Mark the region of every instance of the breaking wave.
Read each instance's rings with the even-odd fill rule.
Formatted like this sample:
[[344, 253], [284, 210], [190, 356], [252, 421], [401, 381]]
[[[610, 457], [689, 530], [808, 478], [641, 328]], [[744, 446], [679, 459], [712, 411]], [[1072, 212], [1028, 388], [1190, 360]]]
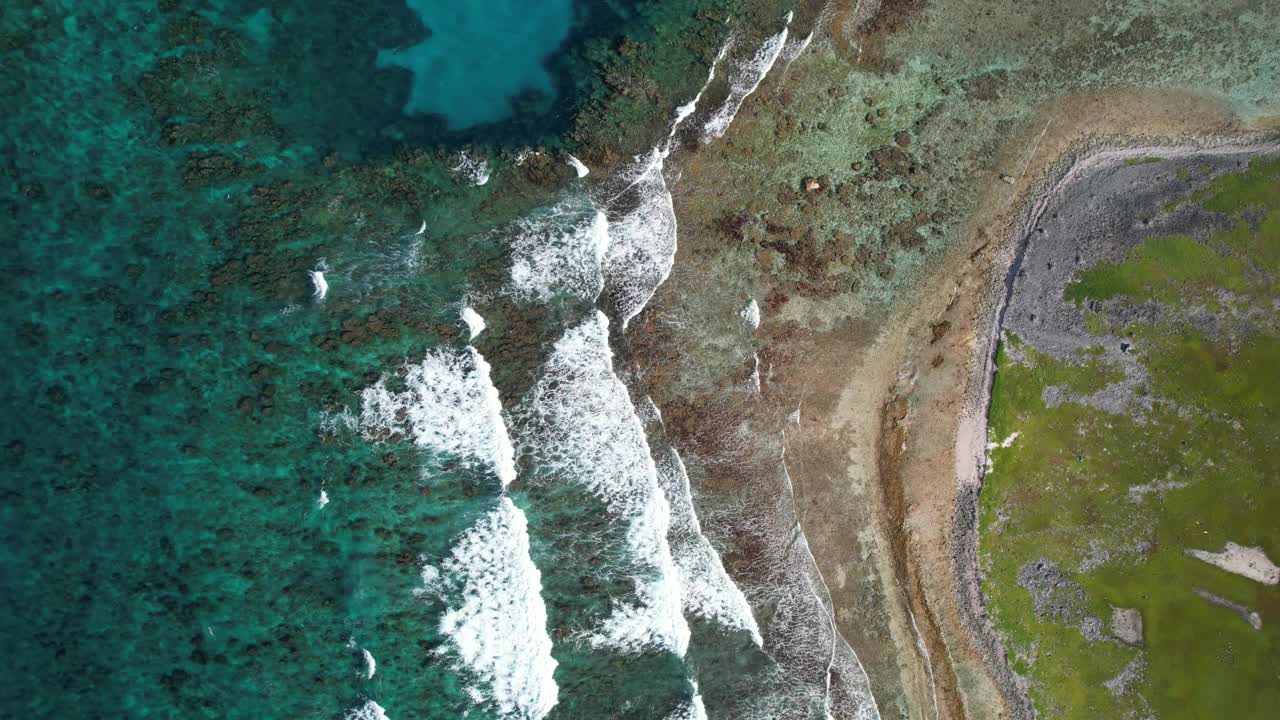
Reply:
[[585, 300], [594, 300], [603, 288], [602, 268], [610, 241], [610, 228], [605, 213], [599, 210], [586, 195], [574, 194], [552, 207], [540, 210], [518, 221], [505, 231], [509, 238], [512, 253], [511, 294], [521, 302], [549, 303], [562, 293]]
[[606, 288], [615, 313], [624, 326], [644, 308], [658, 287], [670, 274], [676, 252], [677, 226], [673, 203], [663, 174], [665, 153], [655, 149], [621, 176], [625, 187], [610, 198], [606, 208], [609, 216], [607, 253], [605, 260]]
[[448, 640], [446, 653], [457, 658], [470, 682], [467, 691], [479, 705], [503, 718], [540, 719], [558, 702], [558, 689], [553, 677], [557, 664], [551, 655], [552, 642], [547, 632], [540, 572], [530, 559], [528, 529], [524, 513], [506, 496], [498, 498], [498, 506], [463, 533], [439, 568], [423, 567], [424, 586], [418, 594], [435, 594], [446, 600], [448, 607], [438, 626]]
[[345, 716], [344, 720], [389, 720], [384, 708], [372, 700], [368, 700], [359, 706], [348, 711]]
[[602, 503], [610, 522], [625, 526], [627, 568], [615, 569], [632, 579], [632, 598], [614, 598], [608, 618], [589, 631], [587, 639], [593, 645], [630, 653], [659, 648], [684, 656], [691, 635], [683, 614], [678, 574], [668, 541], [670, 509], [658, 482], [657, 471], [641, 424], [623, 384], [613, 372], [607, 317], [598, 312], [565, 332], [555, 345], [541, 377], [517, 411], [521, 450], [542, 470], [544, 482], [573, 482]]
[[[679, 453], [670, 445], [661, 445], [654, 452], [659, 481], [671, 509], [669, 541], [679, 576], [683, 609], [686, 614], [715, 623], [728, 630], [747, 632], [758, 647], [763, 643], [758, 625], [746, 597], [725, 571], [719, 555], [702, 532], [693, 502], [688, 474]], [[646, 397], [646, 421], [661, 423], [658, 410]]]
[[694, 694], [692, 698], [680, 706], [667, 717], [666, 720], [707, 720], [707, 714], [703, 700], [697, 689], [697, 682], [693, 683]]
[[746, 98], [756, 90], [772, 68], [782, 51], [787, 39], [792, 13], [786, 15], [786, 24], [782, 31], [766, 40], [749, 59], [742, 63], [730, 67], [728, 75], [729, 92], [724, 102], [705, 123], [702, 141], [707, 142], [724, 135]]
[[395, 434], [411, 437], [417, 445], [458, 458], [468, 467], [495, 472], [504, 487], [515, 478], [514, 451], [501, 415], [502, 406], [497, 391], [490, 378], [490, 366], [474, 348], [468, 347], [463, 350], [434, 349], [417, 365], [406, 365], [401, 372], [406, 390], [396, 392], [388, 389], [386, 376], [361, 392], [360, 430], [367, 440], [378, 441]]

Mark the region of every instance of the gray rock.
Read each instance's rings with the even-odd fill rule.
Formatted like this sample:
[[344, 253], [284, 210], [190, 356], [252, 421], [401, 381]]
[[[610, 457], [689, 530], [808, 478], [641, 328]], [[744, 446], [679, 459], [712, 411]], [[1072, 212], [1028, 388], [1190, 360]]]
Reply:
[[1121, 641], [1131, 645], [1141, 645], [1143, 640], [1143, 623], [1141, 611], [1135, 608], [1124, 608], [1112, 607], [1112, 613], [1110, 626], [1111, 634]]

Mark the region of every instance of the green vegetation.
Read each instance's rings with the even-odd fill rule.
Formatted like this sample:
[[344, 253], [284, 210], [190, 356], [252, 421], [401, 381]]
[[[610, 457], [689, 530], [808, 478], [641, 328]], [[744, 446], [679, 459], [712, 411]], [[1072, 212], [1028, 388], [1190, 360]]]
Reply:
[[1092, 335], [1105, 335], [1109, 333], [1109, 325], [1104, 315], [1090, 310], [1085, 310], [1084, 315], [1084, 323], [1086, 332]]
[[[1280, 160], [1254, 161], [1244, 173], [1221, 176], [1188, 199], [1200, 203], [1205, 209], [1230, 215], [1237, 221], [1231, 229], [1204, 240], [1178, 235], [1149, 239], [1131, 251], [1122, 263], [1100, 265], [1085, 272], [1066, 289], [1065, 299], [1078, 304], [1087, 299], [1104, 300], [1122, 296], [1137, 301], [1155, 300], [1166, 303], [1203, 303], [1212, 311], [1222, 310], [1223, 290], [1236, 300], [1233, 309], [1244, 310], [1250, 302], [1267, 302], [1273, 297], [1275, 280], [1280, 276]], [[1085, 319], [1091, 334], [1102, 327], [1092, 313]]]
[[1201, 203], [1205, 209], [1217, 212], [1234, 213], [1252, 207], [1270, 209], [1280, 209], [1280, 158], [1266, 160], [1253, 160], [1245, 172], [1216, 178], [1207, 188], [1192, 196], [1191, 200]]
[[1164, 302], [1175, 302], [1186, 298], [1184, 293], [1191, 292], [1195, 298], [1205, 298], [1221, 287], [1237, 293], [1245, 289], [1246, 278], [1238, 259], [1220, 256], [1213, 247], [1186, 236], [1170, 236], [1150, 239], [1134, 249], [1123, 263], [1106, 264], [1082, 273], [1081, 277], [1067, 288], [1064, 299], [1077, 303], [1087, 299], [1105, 300], [1118, 296], [1126, 296], [1138, 301], [1154, 299]]
[[1155, 163], [1162, 162], [1164, 158], [1152, 156], [1143, 156], [1136, 158], [1129, 158], [1124, 161], [1124, 164], [1129, 166]]
[[[990, 415], [990, 441], [998, 443], [1018, 433], [1008, 447], [994, 447], [980, 502], [980, 553], [987, 604], [1009, 647], [1011, 667], [1032, 680], [1031, 696], [1043, 718], [1271, 718], [1280, 703], [1280, 588], [1268, 587], [1186, 556], [1184, 549], [1220, 550], [1227, 541], [1262, 547], [1273, 560], [1280, 558], [1280, 379], [1280, 341], [1272, 299], [1280, 265], [1280, 162], [1255, 162], [1243, 173], [1218, 178], [1192, 199], [1206, 208], [1234, 216], [1237, 224], [1203, 242], [1181, 236], [1149, 239], [1119, 263], [1096, 266], [1067, 289], [1065, 301], [1111, 298], [1166, 303], [1163, 321], [1124, 327], [1149, 378], [1149, 409], [1114, 415], [1073, 401], [1047, 407], [1041, 397], [1046, 386], [1064, 386], [1080, 397], [1116, 382], [1124, 373], [1089, 349], [1068, 360], [1050, 357], [1010, 334], [1000, 349]], [[1085, 593], [1079, 612], [1110, 622], [1111, 607], [1138, 608], [1144, 618], [1143, 645], [1137, 648], [1115, 640], [1087, 641], [1078, 624], [1037, 617], [1030, 593], [1017, 582], [1021, 567], [1044, 558], [1051, 561]], [[1232, 334], [1216, 337], [1191, 329], [1183, 312], [1196, 301], [1208, 302], [1224, 290], [1240, 298], [1225, 309], [1239, 313]], [[1196, 587], [1248, 607], [1263, 617], [1263, 630], [1255, 630], [1238, 614], [1195, 595]], [[1104, 686], [1135, 660], [1145, 669], [1118, 694]], [[1098, 312], [1085, 317], [1087, 332], [1099, 335], [1120, 324]]]

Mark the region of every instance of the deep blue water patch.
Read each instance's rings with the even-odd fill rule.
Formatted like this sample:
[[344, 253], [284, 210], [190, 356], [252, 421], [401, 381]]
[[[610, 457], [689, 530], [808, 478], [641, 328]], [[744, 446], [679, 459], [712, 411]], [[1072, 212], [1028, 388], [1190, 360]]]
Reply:
[[572, 0], [546, 0], [534, 4], [517, 0], [493, 0], [483, 3], [460, 3], [443, 0], [406, 0], [409, 7], [419, 16], [429, 35], [412, 47], [380, 50], [377, 60], [379, 67], [396, 66], [411, 70], [413, 77], [405, 114], [432, 113], [444, 116], [447, 129], [456, 130], [502, 121], [513, 115], [515, 99], [525, 93], [535, 94], [544, 106], [554, 102], [555, 91], [544, 62], [558, 47], [569, 32], [573, 17]]

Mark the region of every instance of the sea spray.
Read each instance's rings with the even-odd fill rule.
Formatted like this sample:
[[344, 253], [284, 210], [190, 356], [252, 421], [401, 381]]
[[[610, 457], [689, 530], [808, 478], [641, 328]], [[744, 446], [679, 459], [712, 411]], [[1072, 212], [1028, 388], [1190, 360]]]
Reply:
[[568, 155], [568, 163], [573, 167], [578, 178], [585, 178], [590, 172], [589, 168], [576, 157], [572, 155]]
[[739, 312], [739, 316], [745, 324], [749, 326], [753, 331], [759, 328], [761, 320], [761, 312], [757, 301], [753, 297]]
[[595, 569], [596, 574], [627, 579], [632, 589], [625, 597], [611, 597], [609, 615], [586, 630], [585, 639], [594, 646], [632, 654], [659, 648], [683, 656], [688, 644], [690, 631], [682, 613], [679, 577], [668, 542], [670, 508], [658, 482], [657, 471], [641, 424], [624, 386], [612, 370], [612, 352], [608, 343], [608, 320], [599, 311], [566, 331], [555, 344], [542, 375], [516, 410], [516, 434], [522, 454], [540, 471], [529, 483], [571, 483], [603, 505], [607, 523], [621, 525], [626, 548], [619, 548], [618, 567]]
[[395, 434], [407, 436], [420, 446], [455, 458], [468, 467], [493, 471], [504, 486], [515, 478], [514, 451], [501, 415], [501, 402], [490, 378], [490, 366], [474, 348], [468, 347], [462, 350], [434, 349], [418, 364], [405, 365], [401, 373], [405, 391], [394, 392], [388, 389], [385, 376], [361, 392], [360, 430], [367, 440], [378, 441]]
[[438, 627], [447, 640], [443, 653], [456, 659], [468, 683], [467, 692], [479, 705], [500, 717], [536, 720], [545, 716], [558, 701], [558, 689], [553, 678], [556, 662], [551, 655], [552, 643], [547, 631], [540, 573], [530, 559], [526, 515], [506, 496], [498, 498], [497, 506], [462, 534], [439, 567], [423, 566], [424, 586], [418, 594], [433, 594], [443, 599], [447, 607]]
[[461, 312], [461, 319], [467, 327], [469, 332], [469, 340], [473, 340], [486, 329], [486, 324], [483, 318], [472, 308], [466, 305]]

